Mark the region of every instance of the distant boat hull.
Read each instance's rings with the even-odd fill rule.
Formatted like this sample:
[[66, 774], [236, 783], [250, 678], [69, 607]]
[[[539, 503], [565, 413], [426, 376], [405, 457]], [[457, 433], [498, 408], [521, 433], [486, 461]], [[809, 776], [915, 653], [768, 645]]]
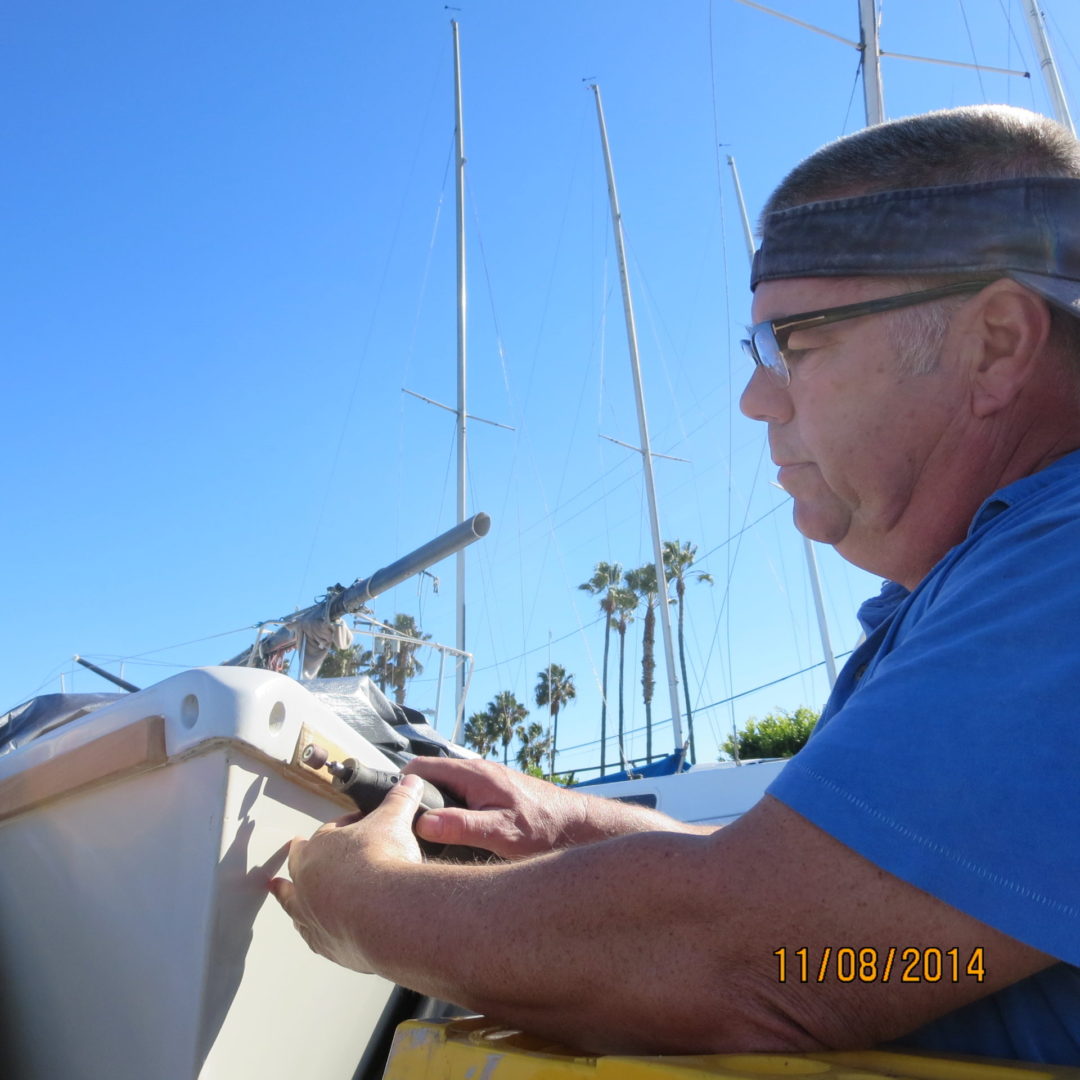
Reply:
[[659, 810], [681, 821], [698, 824], [725, 824], [735, 820], [760, 800], [768, 786], [790, 759], [772, 759], [751, 762], [736, 766], [733, 762], [697, 765], [684, 772], [588, 785], [586, 789], [589, 794], [619, 799]]

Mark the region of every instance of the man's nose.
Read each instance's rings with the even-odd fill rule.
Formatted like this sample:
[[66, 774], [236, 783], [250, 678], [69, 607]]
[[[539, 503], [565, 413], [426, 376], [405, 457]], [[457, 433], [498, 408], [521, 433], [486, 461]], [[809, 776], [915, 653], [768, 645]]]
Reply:
[[756, 365], [740, 398], [740, 409], [745, 416], [758, 421], [783, 423], [790, 419], [793, 413], [792, 401], [788, 387], [784, 386], [763, 365]]

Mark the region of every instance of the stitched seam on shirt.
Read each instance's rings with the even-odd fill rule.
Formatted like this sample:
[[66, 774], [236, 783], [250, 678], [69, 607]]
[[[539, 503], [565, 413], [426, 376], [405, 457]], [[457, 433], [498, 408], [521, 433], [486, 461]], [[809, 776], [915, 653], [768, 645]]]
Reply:
[[1055, 911], [1074, 917], [1080, 916], [1080, 908], [1052, 899], [1016, 882], [993, 873], [903, 825], [865, 801], [845, 790], [832, 780], [805, 766], [799, 766], [801, 771], [903, 836], [944, 857], [977, 876], [1008, 889], [1024, 898], [1041, 904]]

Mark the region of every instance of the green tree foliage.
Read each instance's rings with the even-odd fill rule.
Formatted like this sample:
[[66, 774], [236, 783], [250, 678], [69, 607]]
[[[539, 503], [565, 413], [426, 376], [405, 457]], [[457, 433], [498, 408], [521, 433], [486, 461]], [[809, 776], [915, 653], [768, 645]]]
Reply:
[[558, 716], [562, 707], [576, 698], [576, 690], [573, 675], [567, 673], [563, 667], [557, 664], [551, 664], [538, 673], [538, 681], [534, 691], [536, 704], [540, 707], [547, 706], [552, 722], [549, 759], [549, 773], [554, 773], [554, 761], [557, 744]]
[[497, 719], [489, 710], [472, 714], [466, 721], [463, 730], [463, 739], [466, 746], [472, 748], [483, 757], [487, 757], [494, 753], [499, 741], [500, 731], [497, 727]]
[[685, 609], [684, 604], [687, 578], [692, 576], [698, 583], [712, 584], [713, 579], [708, 573], [701, 571], [690, 573], [698, 548], [690, 542], [672, 541], [663, 542], [663, 558], [667, 583], [675, 586], [678, 619], [677, 638], [680, 665], [684, 695], [690, 756], [691, 763], [696, 762], [696, 748], [694, 735], [693, 718], [685, 653]]
[[549, 756], [553, 740], [549, 729], [545, 729], [538, 721], [532, 721], [528, 725], [522, 724], [516, 727], [515, 732], [520, 743], [516, 758], [518, 764], [522, 771], [528, 772], [533, 769], [539, 769], [544, 756]]
[[642, 687], [646, 718], [646, 756], [648, 761], [652, 761], [652, 704], [655, 688], [655, 645], [656, 613], [660, 593], [655, 564], [648, 563], [636, 569], [627, 571], [624, 578], [626, 586], [644, 605], [642, 648]]
[[600, 774], [604, 776], [606, 769], [607, 709], [608, 697], [608, 664], [610, 648], [610, 637], [613, 627], [612, 620], [616, 607], [615, 595], [623, 574], [621, 565], [617, 563], [599, 562], [595, 565], [593, 575], [590, 580], [580, 585], [579, 589], [587, 591], [599, 598], [599, 605], [604, 615], [605, 632], [602, 671], [601, 723], [600, 746]]
[[362, 650], [359, 645], [354, 645], [340, 651], [332, 646], [323, 661], [318, 674], [319, 678], [333, 678], [350, 677], [359, 673], [366, 663], [366, 651]]
[[632, 590], [624, 587], [613, 589], [614, 613], [609, 621], [619, 636], [619, 684], [618, 707], [618, 742], [621, 766], [626, 768], [626, 761], [624, 738], [624, 686], [625, 636], [629, 625], [633, 620], [633, 612], [637, 609], [638, 597]]
[[483, 712], [473, 714], [466, 723], [463, 734], [466, 744], [486, 757], [497, 745], [502, 744], [504, 764], [508, 765], [508, 749], [519, 725], [523, 724], [528, 715], [528, 710], [511, 691], [501, 691], [490, 701]]
[[[642, 686], [646, 709], [646, 752], [651, 758], [651, 709], [655, 685], [655, 632], [657, 607], [673, 587], [674, 595], [671, 600], [678, 605], [678, 650], [683, 684], [688, 737], [691, 760], [697, 760], [685, 644], [685, 595], [688, 582], [712, 583], [712, 577], [704, 571], [691, 571], [697, 552], [696, 544], [669, 539], [663, 543], [664, 587], [657, 588], [655, 567], [649, 566], [630, 571], [624, 576], [621, 564], [612, 562], [597, 562], [591, 579], [578, 587], [597, 597], [604, 619], [605, 632], [602, 676], [600, 773], [606, 773], [608, 670], [612, 630], [619, 635], [619, 734], [620, 756], [625, 758], [624, 735], [624, 668], [626, 631], [640, 600], [644, 601], [642, 665]], [[645, 573], [651, 575], [651, 580], [644, 580]]]
[[722, 746], [722, 750], [729, 756], [738, 760], [750, 758], [791, 757], [805, 744], [819, 718], [819, 713], [801, 705], [793, 713], [783, 710], [768, 714], [761, 720], [752, 717], [738, 734], [738, 746], [730, 735]]
[[376, 638], [375, 648], [362, 654], [364, 659], [362, 673], [370, 675], [384, 692], [390, 689], [397, 704], [405, 705], [407, 682], [423, 672], [423, 665], [415, 655], [421, 643], [430, 639], [431, 635], [423, 633], [413, 616], [399, 613], [395, 615], [391, 623], [392, 635]]

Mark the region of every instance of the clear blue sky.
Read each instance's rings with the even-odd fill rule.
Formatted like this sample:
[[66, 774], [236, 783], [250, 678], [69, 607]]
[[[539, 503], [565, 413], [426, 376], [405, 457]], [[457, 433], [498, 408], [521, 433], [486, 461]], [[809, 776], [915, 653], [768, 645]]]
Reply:
[[[663, 535], [695, 542], [715, 585], [690, 588], [688, 633], [693, 701], [705, 707], [820, 661], [800, 546], [757, 426], [739, 417], [734, 403], [748, 371], [736, 344], [747, 315], [746, 258], [724, 155], [735, 154], [752, 214], [787, 168], [826, 140], [862, 125], [856, 51], [727, 0], [667, 4], [566, 0], [533, 6], [478, 0], [453, 13], [434, 3], [39, 3], [8, 6], [0, 78], [4, 152], [0, 340], [7, 380], [1, 709], [43, 690], [108, 688], [69, 660], [78, 651], [142, 684], [235, 654], [251, 641], [251, 625], [307, 604], [329, 584], [367, 575], [453, 524], [452, 417], [403, 394], [402, 387], [454, 401], [451, 13], [461, 20], [469, 187], [470, 411], [517, 428], [471, 427], [470, 509], [491, 513], [494, 528], [469, 554], [469, 645], [478, 658], [469, 711], [505, 688], [527, 701], [549, 655], [575, 674], [580, 700], [563, 714], [559, 744], [568, 747], [596, 739], [602, 633], [593, 599], [576, 589], [600, 558], [635, 566], [649, 557], [639, 462], [599, 434], [638, 442], [593, 102], [583, 78], [601, 85], [628, 236], [654, 448], [691, 461], [657, 463]], [[1035, 67], [1018, 0], [888, 0], [882, 24], [883, 49], [1028, 70]], [[967, 102], [1004, 101], [1046, 110], [1039, 82], [886, 59], [883, 73], [890, 116]], [[776, 706], [821, 705], [826, 687], [818, 671], [699, 714], [702, 757], [712, 757], [731, 725]], [[439, 565], [440, 591], [413, 582], [378, 600], [376, 614], [413, 613], [437, 640], [453, 644], [453, 561]], [[835, 649], [849, 650], [857, 634], [852, 610], [877, 583], [821, 550]], [[1079, 86], [1080, 9], [1069, 0], [1044, 0], [1066, 87]], [[775, 0], [774, 7], [856, 38], [856, 0]], [[642, 724], [637, 624], [627, 648], [628, 727]], [[431, 706], [434, 683], [417, 682], [409, 703]], [[596, 747], [565, 753], [563, 768], [591, 763]], [[667, 717], [661, 668], [655, 709]]]

